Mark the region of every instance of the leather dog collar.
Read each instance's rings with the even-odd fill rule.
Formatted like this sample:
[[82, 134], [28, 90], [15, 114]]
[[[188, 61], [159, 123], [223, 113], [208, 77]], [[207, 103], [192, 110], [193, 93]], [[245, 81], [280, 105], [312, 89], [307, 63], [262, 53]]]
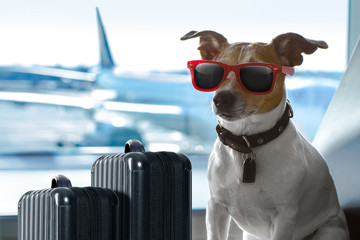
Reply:
[[279, 136], [285, 129], [289, 123], [289, 119], [293, 117], [293, 111], [289, 101], [287, 101], [286, 108], [282, 116], [279, 120], [274, 127], [264, 132], [252, 135], [244, 135], [238, 136], [233, 134], [219, 124], [217, 125], [216, 129], [218, 136], [220, 140], [224, 145], [228, 146], [236, 151], [243, 153], [252, 153], [251, 148], [257, 147], [265, 144], [273, 140]]

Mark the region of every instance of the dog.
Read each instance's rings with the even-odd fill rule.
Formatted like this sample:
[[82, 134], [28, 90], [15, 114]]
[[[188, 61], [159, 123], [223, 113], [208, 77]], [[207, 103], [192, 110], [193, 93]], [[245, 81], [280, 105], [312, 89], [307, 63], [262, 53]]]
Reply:
[[[227, 240], [231, 218], [243, 230], [243, 240], [288, 240], [307, 239], [344, 240], [349, 238], [345, 215], [340, 207], [335, 187], [327, 166], [323, 158], [311, 144], [299, 133], [290, 119], [292, 115], [292, 109], [286, 98], [285, 81], [285, 74], [293, 75], [293, 67], [303, 63], [302, 53], [311, 54], [319, 48], [327, 49], [326, 42], [307, 39], [295, 33], [287, 33], [277, 36], [269, 43], [256, 42], [252, 43], [239, 42], [230, 44], [224, 36], [214, 31], [191, 31], [180, 39], [184, 40], [200, 37], [199, 51], [203, 60], [189, 62], [188, 66], [192, 71], [193, 84], [197, 89], [205, 91], [215, 91], [212, 103], [212, 110], [218, 117], [219, 124], [217, 128], [218, 135], [209, 158], [208, 169], [208, 177], [210, 196], [207, 206], [206, 213], [207, 240]], [[274, 72], [265, 74], [270, 79], [275, 74], [272, 86], [257, 90], [259, 84], [256, 76], [262, 76], [256, 67], [253, 74], [250, 68], [240, 72], [246, 67], [256, 65], [265, 66], [269, 63], [268, 70]], [[256, 82], [251, 87], [251, 77]], [[205, 78], [209, 78], [208, 82], [200, 82]], [[226, 76], [221, 75], [224, 71]]]

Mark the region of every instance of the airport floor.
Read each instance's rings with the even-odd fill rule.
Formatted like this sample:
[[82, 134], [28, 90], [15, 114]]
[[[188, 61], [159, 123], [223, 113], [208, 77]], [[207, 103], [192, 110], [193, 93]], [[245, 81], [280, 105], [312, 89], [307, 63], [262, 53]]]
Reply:
[[[17, 240], [17, 216], [0, 216], [0, 240]], [[206, 240], [206, 236], [205, 215], [205, 210], [193, 210], [192, 217], [192, 240]], [[241, 232], [233, 222], [231, 224], [229, 237], [228, 240], [241, 240], [242, 236]]]

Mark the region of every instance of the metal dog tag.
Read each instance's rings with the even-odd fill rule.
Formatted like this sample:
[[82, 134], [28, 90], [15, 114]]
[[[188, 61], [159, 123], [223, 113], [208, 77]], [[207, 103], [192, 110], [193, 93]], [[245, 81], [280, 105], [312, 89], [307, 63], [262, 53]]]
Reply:
[[256, 165], [255, 158], [254, 154], [247, 154], [244, 156], [243, 169], [243, 177], [242, 182], [245, 183], [253, 183], [255, 182], [256, 172]]

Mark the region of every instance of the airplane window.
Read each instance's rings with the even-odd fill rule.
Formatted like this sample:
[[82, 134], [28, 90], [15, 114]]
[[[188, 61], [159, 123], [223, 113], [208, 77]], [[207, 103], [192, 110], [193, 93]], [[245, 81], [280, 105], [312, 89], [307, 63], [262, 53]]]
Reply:
[[313, 55], [304, 55], [304, 64], [295, 68], [295, 75], [287, 77], [286, 84], [288, 97], [294, 110], [294, 122], [307, 138], [312, 141], [345, 69], [347, 17], [347, 4], [343, 1], [317, 1], [303, 0], [290, 3], [286, 0], [266, 1], [223, 1], [215, 6], [208, 1], [180, 1], [176, 3], [159, 0], [153, 1], [115, 1], [101, 2], [96, 6], [88, 1], [49, 3], [45, 1], [10, 1], [0, 9], [1, 32], [0, 55], [0, 215], [17, 215], [17, 202], [22, 194], [29, 190], [48, 188], [52, 177], [58, 174], [67, 175], [77, 187], [90, 185], [90, 167], [98, 156], [122, 151], [126, 140], [137, 139], [143, 142], [148, 151], [170, 151], [186, 153], [193, 163], [193, 209], [204, 209], [208, 193], [206, 179], [207, 159], [216, 137], [215, 128], [217, 121], [211, 110], [212, 94], [198, 91], [192, 86], [190, 74], [186, 66], [187, 61], [201, 59], [198, 49], [198, 38], [180, 42], [181, 37], [192, 30], [213, 30], [222, 34], [231, 42], [269, 42], [280, 33], [295, 32], [307, 38], [326, 41], [330, 48], [326, 50], [317, 50]]

